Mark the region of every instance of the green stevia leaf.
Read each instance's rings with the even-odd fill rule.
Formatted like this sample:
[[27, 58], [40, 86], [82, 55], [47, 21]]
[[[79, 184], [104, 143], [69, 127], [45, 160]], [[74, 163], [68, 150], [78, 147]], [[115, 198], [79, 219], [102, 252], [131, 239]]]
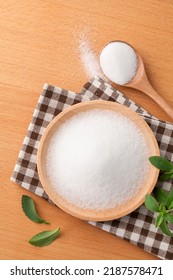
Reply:
[[166, 216], [166, 220], [170, 222], [172, 225], [173, 223], [173, 215], [167, 213]]
[[152, 165], [153, 165], [157, 168], [162, 171], [171, 171], [173, 169], [173, 165], [170, 161], [165, 158], [158, 156], [151, 156], [149, 159]]
[[163, 218], [164, 219], [162, 214], [160, 213], [157, 217], [155, 221], [155, 226], [157, 227], [161, 226], [159, 225], [163, 222]]
[[162, 202], [159, 206], [159, 212], [162, 212], [163, 215], [166, 211], [166, 207]]
[[173, 209], [173, 200], [170, 204], [169, 209]]
[[163, 219], [163, 220], [159, 227], [164, 234], [168, 236], [173, 237], [173, 234], [170, 230], [167, 224], [165, 219]]
[[50, 223], [46, 221], [40, 217], [38, 215], [35, 208], [35, 204], [32, 198], [28, 196], [24, 195], [22, 197], [22, 208], [26, 216], [31, 220], [37, 223], [41, 223], [48, 224]]
[[159, 180], [161, 181], [170, 180], [168, 179], [173, 179], [173, 173], [172, 172], [170, 173], [165, 173], [167, 172], [164, 173], [159, 176]]
[[160, 203], [164, 203], [162, 204], [166, 205], [168, 194], [168, 193], [160, 188], [156, 187], [153, 192], [155, 199]]
[[170, 191], [167, 198], [166, 204], [168, 208], [168, 209], [172, 209], [173, 207], [173, 189], [171, 190]]
[[147, 209], [153, 212], [159, 212], [159, 206], [155, 198], [152, 196], [148, 194], [147, 194], [145, 198], [145, 205]]
[[29, 241], [29, 243], [35, 246], [41, 247], [46, 246], [50, 244], [56, 239], [57, 239], [60, 234], [60, 228], [57, 228], [57, 229], [49, 231], [44, 231], [40, 233], [39, 233], [32, 237]]

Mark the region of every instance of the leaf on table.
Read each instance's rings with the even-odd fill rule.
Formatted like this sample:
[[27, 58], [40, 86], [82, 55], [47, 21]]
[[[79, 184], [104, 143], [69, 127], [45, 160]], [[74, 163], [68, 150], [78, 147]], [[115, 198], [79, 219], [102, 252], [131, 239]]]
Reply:
[[31, 220], [37, 223], [41, 223], [48, 224], [50, 223], [40, 217], [39, 216], [36, 211], [35, 206], [35, 204], [32, 198], [28, 196], [24, 195], [22, 197], [22, 208], [26, 216]]
[[172, 170], [173, 172], [173, 165], [170, 161], [165, 158], [158, 156], [153, 156], [149, 157], [149, 159], [152, 165], [153, 165], [157, 168], [162, 171], [170, 171]]
[[159, 212], [159, 206], [155, 198], [152, 196], [148, 194], [147, 193], [145, 200], [145, 204], [146, 208], [152, 212]]
[[44, 231], [40, 233], [39, 233], [32, 237], [29, 241], [29, 243], [35, 246], [41, 247], [46, 246], [50, 244], [55, 240], [57, 239], [60, 234], [60, 228], [57, 228], [57, 229], [49, 231]]

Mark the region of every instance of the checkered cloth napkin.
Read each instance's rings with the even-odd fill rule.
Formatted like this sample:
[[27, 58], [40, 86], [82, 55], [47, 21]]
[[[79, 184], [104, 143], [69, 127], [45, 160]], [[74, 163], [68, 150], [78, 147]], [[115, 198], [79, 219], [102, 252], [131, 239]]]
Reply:
[[[151, 128], [154, 133], [160, 148], [161, 155], [173, 161], [173, 124], [158, 120], [110, 85], [98, 77], [94, 77], [91, 81], [85, 84], [82, 90], [79, 94], [46, 84], [45, 85], [42, 93], [40, 96], [25, 138], [17, 160], [11, 180], [37, 195], [46, 199], [51, 202], [44, 190], [39, 180], [37, 170], [37, 164], [36, 159], [39, 142], [43, 133], [50, 121], [64, 109], [77, 103], [92, 100], [106, 100], [119, 103], [129, 107], [141, 115]], [[106, 222], [88, 222], [91, 224], [122, 238], [163, 259], [173, 259], [173, 239], [162, 234], [160, 230], [155, 228], [154, 223], [154, 215], [146, 209], [144, 205], [143, 205], [129, 215], [125, 216], [120, 219]], [[171, 186], [171, 181], [159, 182], [156, 184], [166, 190], [170, 190]]]

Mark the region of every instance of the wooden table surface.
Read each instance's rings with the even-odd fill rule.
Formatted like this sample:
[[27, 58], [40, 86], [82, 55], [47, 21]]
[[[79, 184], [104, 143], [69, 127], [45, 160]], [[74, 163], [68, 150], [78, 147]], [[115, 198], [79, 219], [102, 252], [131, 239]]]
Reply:
[[[144, 60], [149, 78], [157, 92], [173, 106], [173, 96], [172, 92], [173, 84], [173, 72], [172, 68], [173, 62], [173, 2], [168, 0], [162, 1], [147, 0], [143, 1], [133, 0], [129, 1], [119, 0], [86, 1], [82, 0], [36, 0], [25, 1], [19, 0], [0, 0], [0, 7], [1, 14], [0, 21], [0, 106], [0, 180], [1, 184], [0, 207], [1, 218], [0, 223], [0, 259], [156, 259], [155, 257], [132, 245], [110, 234], [100, 230], [86, 223], [67, 214], [40, 198], [11, 182], [10, 178], [20, 149], [40, 93], [45, 82], [78, 92], [84, 83], [90, 78], [81, 62], [79, 46], [81, 36], [85, 36], [92, 49], [98, 54], [104, 44], [112, 40], [124, 40], [132, 44], [140, 53]], [[51, 225], [40, 225], [32, 222], [23, 215], [20, 202], [22, 194], [29, 194], [36, 201], [38, 210], [41, 215], [51, 221]], [[61, 226], [61, 237], [48, 247], [37, 248], [27, 243], [28, 239], [35, 234], [46, 229], [52, 229]], [[168, 116], [151, 100], [143, 94], [126, 88], [121, 90], [127, 95], [157, 117], [163, 120], [170, 120]]]

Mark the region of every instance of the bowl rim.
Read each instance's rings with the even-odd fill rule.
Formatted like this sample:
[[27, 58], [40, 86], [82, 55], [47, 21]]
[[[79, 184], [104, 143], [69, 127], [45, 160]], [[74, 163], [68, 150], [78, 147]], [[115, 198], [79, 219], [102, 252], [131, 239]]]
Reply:
[[[160, 156], [160, 151], [157, 142], [152, 130], [144, 120], [138, 114], [128, 107], [114, 102], [108, 101], [95, 100], [93, 101], [88, 101], [79, 103], [69, 107], [65, 109], [54, 118], [49, 124], [45, 130], [43, 134], [39, 143], [37, 155], [37, 163], [38, 175], [42, 185], [45, 191], [51, 200], [60, 208], [67, 213], [83, 220], [98, 221], [107, 221], [120, 218], [132, 212], [140, 206], [144, 202], [146, 194], [150, 194], [154, 188], [158, 178], [159, 172], [160, 171], [150, 164], [149, 169], [149, 179], [145, 179], [151, 183], [146, 187], [146, 184], [142, 187], [140, 191], [131, 199], [127, 202], [116, 207], [108, 209], [100, 210], [94, 210], [82, 208], [75, 205], [65, 199], [53, 190], [49, 180], [45, 173], [46, 172], [44, 162], [45, 164], [45, 156], [48, 145], [45, 144], [47, 139], [57, 131], [56, 126], [60, 127], [60, 125], [73, 116], [81, 112], [86, 111], [97, 109], [110, 110], [117, 111], [127, 117], [128, 117], [136, 123], [137, 127], [140, 128], [148, 145], [148, 148], [155, 152], [152, 155]], [[146, 132], [146, 135], [142, 132]]]

